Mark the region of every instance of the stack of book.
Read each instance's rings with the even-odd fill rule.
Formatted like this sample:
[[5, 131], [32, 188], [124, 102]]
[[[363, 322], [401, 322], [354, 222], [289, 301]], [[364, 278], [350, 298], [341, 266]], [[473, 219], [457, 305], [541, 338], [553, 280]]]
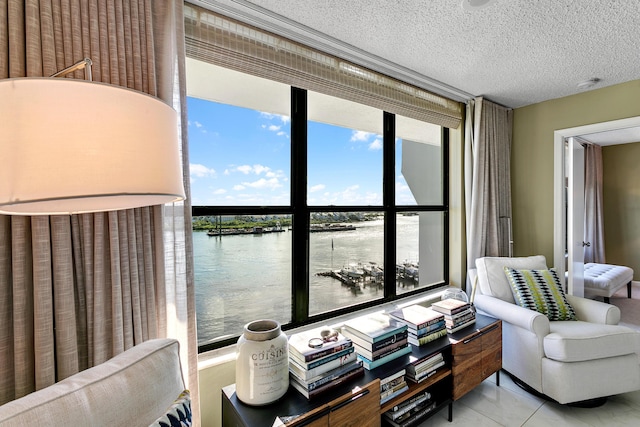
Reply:
[[418, 383], [423, 381], [435, 373], [437, 369], [445, 365], [445, 361], [442, 352], [437, 352], [421, 359], [411, 360], [410, 364], [406, 366], [406, 378], [413, 382]]
[[380, 403], [382, 404], [407, 391], [408, 387], [405, 377], [406, 369], [399, 369], [401, 370], [396, 370], [383, 378], [380, 378]]
[[452, 333], [471, 325], [475, 323], [475, 312], [468, 302], [455, 299], [446, 299], [432, 303], [431, 308], [443, 314], [445, 319], [446, 329], [448, 333]]
[[345, 322], [342, 332], [346, 337], [352, 340], [358, 359], [362, 361], [364, 367], [369, 370], [374, 369], [411, 352], [408, 342], [407, 325], [397, 321], [384, 313], [376, 313], [363, 316]]
[[346, 381], [364, 374], [364, 369], [361, 362], [357, 360], [352, 341], [338, 332], [327, 327], [324, 327], [293, 334], [289, 337], [289, 368], [291, 385], [308, 399], [311, 399], [342, 384]]
[[441, 313], [426, 307], [416, 304], [388, 312], [389, 316], [407, 325], [408, 329], [408, 342], [413, 345], [417, 346], [421, 346], [447, 335], [445, 320], [445, 316]]
[[386, 423], [394, 427], [407, 427], [416, 425], [432, 411], [436, 408], [436, 402], [432, 400], [430, 392], [422, 392], [403, 402], [382, 414]]

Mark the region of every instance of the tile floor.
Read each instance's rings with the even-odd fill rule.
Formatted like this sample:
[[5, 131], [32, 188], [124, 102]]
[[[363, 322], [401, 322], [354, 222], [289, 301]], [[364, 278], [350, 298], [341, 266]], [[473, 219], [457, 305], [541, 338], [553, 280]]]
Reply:
[[450, 424], [447, 419], [447, 409], [443, 408], [440, 412], [423, 422], [419, 427], [429, 427], [434, 426], [443, 427], [466, 426], [481, 427], [514, 426], [537, 427], [594, 426], [592, 427], [640, 426], [640, 391], [609, 397], [605, 404], [596, 408], [575, 408], [547, 401], [530, 394], [515, 385], [506, 373], [500, 372], [500, 387], [496, 386], [494, 374], [475, 389], [453, 404], [453, 420]]

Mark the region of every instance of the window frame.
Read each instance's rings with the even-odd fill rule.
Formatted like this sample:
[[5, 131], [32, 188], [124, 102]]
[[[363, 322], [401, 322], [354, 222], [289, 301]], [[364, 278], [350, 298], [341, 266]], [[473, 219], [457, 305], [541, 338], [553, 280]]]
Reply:
[[[442, 205], [397, 205], [395, 190], [395, 133], [395, 114], [383, 111], [383, 202], [381, 206], [360, 205], [356, 206], [308, 206], [307, 199], [307, 90], [291, 86], [291, 137], [290, 206], [192, 206], [192, 216], [245, 215], [292, 215], [292, 251], [291, 255], [292, 269], [291, 297], [292, 301], [291, 322], [282, 325], [283, 331], [318, 322], [391, 302], [395, 300], [409, 298], [446, 286], [449, 280], [449, 129], [441, 125], [442, 197]], [[384, 235], [384, 295], [382, 299], [374, 299], [358, 304], [310, 316], [309, 311], [309, 237], [310, 215], [315, 212], [380, 212], [385, 216]], [[398, 295], [396, 291], [395, 268], [385, 268], [396, 264], [396, 221], [397, 215], [404, 212], [443, 212], [443, 281], [432, 285], [411, 290]], [[197, 346], [200, 353], [220, 348], [236, 343], [240, 335], [236, 335]]]

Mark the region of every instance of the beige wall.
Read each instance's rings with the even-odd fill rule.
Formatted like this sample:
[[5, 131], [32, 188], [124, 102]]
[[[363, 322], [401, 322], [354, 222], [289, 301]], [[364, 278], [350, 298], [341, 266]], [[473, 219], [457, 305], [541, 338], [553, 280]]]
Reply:
[[549, 265], [553, 264], [553, 183], [554, 171], [553, 157], [554, 131], [584, 125], [621, 119], [640, 115], [640, 80], [630, 82], [515, 109], [511, 168], [512, 182], [514, 245], [514, 255], [519, 256], [534, 254], [546, 255]]
[[634, 270], [634, 279], [640, 278], [640, 169], [638, 165], [640, 161], [640, 143], [603, 147], [603, 188], [604, 210], [605, 250], [607, 263], [629, 266]]
[[200, 363], [199, 376], [199, 386], [201, 417], [201, 423], [202, 427], [219, 427], [222, 425], [221, 414], [222, 388], [230, 384], [235, 383], [235, 359], [219, 363]]

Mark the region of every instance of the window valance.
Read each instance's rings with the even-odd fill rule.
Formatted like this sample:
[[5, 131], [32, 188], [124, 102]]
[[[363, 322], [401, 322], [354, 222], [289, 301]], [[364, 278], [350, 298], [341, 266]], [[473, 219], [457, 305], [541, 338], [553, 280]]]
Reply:
[[451, 128], [459, 128], [462, 116], [462, 105], [458, 102], [384, 75], [337, 57], [319, 51], [282, 37], [240, 22], [195, 5], [186, 3], [184, 7], [186, 51], [188, 57], [301, 88], [354, 101], [400, 115]]

